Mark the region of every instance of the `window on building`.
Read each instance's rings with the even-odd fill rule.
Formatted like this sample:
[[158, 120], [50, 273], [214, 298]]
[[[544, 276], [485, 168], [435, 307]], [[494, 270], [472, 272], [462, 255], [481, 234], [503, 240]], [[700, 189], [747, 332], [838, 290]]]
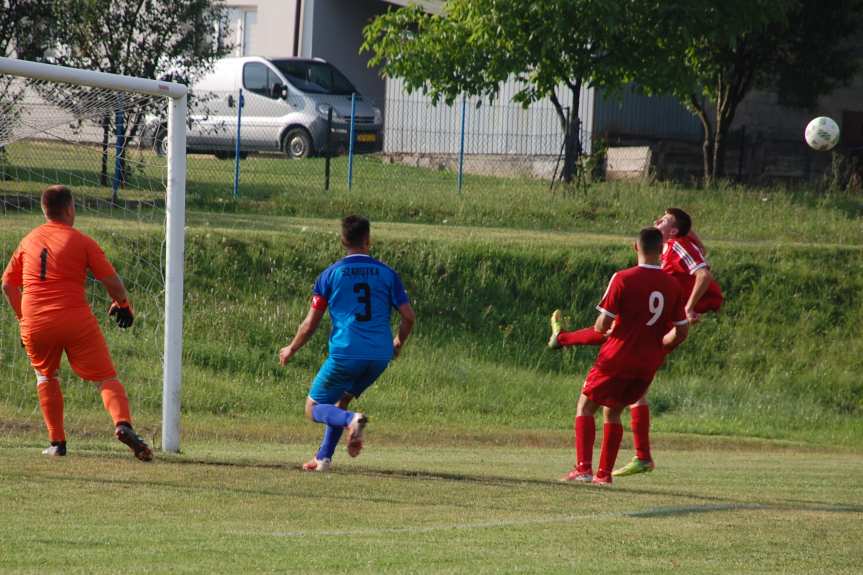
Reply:
[[257, 14], [255, 9], [229, 8], [226, 12], [225, 21], [218, 23], [216, 33], [219, 40], [231, 47], [231, 56], [244, 56], [255, 55], [255, 33], [257, 21]]

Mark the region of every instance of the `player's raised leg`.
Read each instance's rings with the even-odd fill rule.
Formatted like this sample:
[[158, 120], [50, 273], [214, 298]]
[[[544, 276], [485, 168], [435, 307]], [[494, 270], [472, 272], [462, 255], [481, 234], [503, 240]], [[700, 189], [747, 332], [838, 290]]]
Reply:
[[592, 327], [580, 329], [575, 331], [563, 331], [562, 312], [557, 308], [552, 314], [550, 319], [551, 333], [547, 346], [552, 349], [557, 349], [568, 346], [578, 346], [600, 345], [606, 340], [606, 335], [598, 332]]

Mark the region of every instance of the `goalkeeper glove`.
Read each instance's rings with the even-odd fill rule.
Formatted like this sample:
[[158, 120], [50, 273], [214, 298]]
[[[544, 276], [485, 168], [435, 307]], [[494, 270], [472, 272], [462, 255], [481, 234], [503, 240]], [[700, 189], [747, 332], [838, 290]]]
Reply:
[[131, 326], [134, 320], [134, 315], [131, 305], [127, 300], [120, 302], [113, 302], [109, 310], [108, 315], [115, 318], [118, 326], [125, 329]]

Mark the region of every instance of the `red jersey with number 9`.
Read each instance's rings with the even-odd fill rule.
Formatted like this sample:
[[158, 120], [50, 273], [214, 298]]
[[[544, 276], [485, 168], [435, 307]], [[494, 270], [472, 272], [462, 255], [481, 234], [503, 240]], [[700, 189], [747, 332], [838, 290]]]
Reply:
[[601, 313], [615, 319], [611, 334], [601, 347], [594, 368], [608, 376], [624, 378], [651, 379], [662, 363], [666, 354], [662, 344], [662, 338], [673, 326], [686, 324], [685, 302], [679, 283], [658, 266], [642, 264], [616, 273], [611, 280], [605, 294], [597, 308]]
[[63, 313], [66, 320], [73, 321], [69, 313], [79, 309], [89, 315], [90, 311], [85, 292], [85, 284], [88, 268], [98, 281], [117, 274], [96, 241], [71, 226], [57, 222], [49, 222], [32, 230], [19, 244], [3, 274], [3, 282], [10, 285], [23, 287], [22, 308], [23, 321], [22, 326], [29, 327], [52, 320], [58, 312]]

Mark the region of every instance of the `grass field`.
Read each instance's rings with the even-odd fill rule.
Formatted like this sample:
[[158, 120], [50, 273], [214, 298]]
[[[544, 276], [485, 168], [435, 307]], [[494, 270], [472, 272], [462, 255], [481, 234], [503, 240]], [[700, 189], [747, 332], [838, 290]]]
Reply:
[[612, 489], [559, 483], [554, 479], [569, 467], [572, 457], [561, 434], [536, 447], [514, 438], [494, 446], [435, 437], [429, 446], [416, 435], [396, 442], [377, 440], [371, 426], [369, 445], [360, 457], [349, 462], [342, 452], [335, 471], [327, 475], [303, 473], [296, 464], [314, 448], [307, 440], [280, 444], [225, 440], [189, 441], [182, 456], [161, 456], [150, 466], [135, 462], [116, 445], [95, 439], [84, 440], [64, 461], [40, 458], [41, 437], [22, 432], [0, 438], [0, 496], [4, 502], [0, 527], [0, 571], [7, 573], [206, 573], [268, 572], [279, 573], [630, 573], [634, 571], [699, 573], [859, 573], [863, 532], [863, 462], [859, 455], [838, 451], [821, 452], [799, 445], [658, 436], [659, 466], [653, 474], [618, 480]]
[[[863, 197], [802, 189], [695, 189], [663, 184], [596, 184], [583, 194], [550, 196], [541, 182], [470, 177], [461, 196], [447, 183], [453, 175], [362, 160], [355, 189], [320, 190], [316, 163], [246, 160], [243, 192], [237, 201], [229, 198], [231, 163], [191, 156], [187, 239], [182, 455], [160, 455], [152, 466], [136, 463], [109, 435], [110, 426], [93, 389], [62, 368], [71, 453], [64, 461], [46, 461], [38, 454], [45, 441], [30, 371], [9, 308], [0, 307], [0, 573], [190, 572], [539, 573], [666, 571], [689, 573], [858, 573], [863, 562], [863, 377]], [[548, 312], [562, 306], [575, 327], [593, 323], [595, 305], [613, 271], [632, 263], [631, 235], [671, 204], [692, 211], [728, 300], [722, 314], [704, 321], [659, 374], [650, 394], [658, 469], [654, 474], [618, 480], [611, 490], [560, 484], [555, 480], [572, 465], [571, 424], [579, 386], [596, 350], [553, 352], [545, 348]], [[336, 473], [326, 476], [301, 473], [298, 466], [314, 452], [320, 429], [301, 417], [309, 381], [325, 355], [326, 325], [285, 370], [274, 359], [307, 311], [310, 285], [318, 273], [340, 255], [336, 218], [353, 210], [373, 220], [373, 254], [400, 270], [419, 316], [416, 332], [403, 355], [357, 406], [373, 415], [367, 449], [357, 461], [338, 454]], [[133, 329], [121, 333], [104, 318], [103, 327], [131, 399], [137, 427], [155, 445], [159, 445], [162, 325], [161, 211], [81, 211], [78, 226], [99, 240], [129, 285], [138, 318]], [[46, 147], [19, 154], [17, 180], [0, 181], [1, 194], [38, 194], [36, 174], [66, 182], [37, 163], [73, 168], [76, 192], [104, 197], [110, 192], [94, 185], [94, 157]], [[7, 211], [0, 229], [0, 256], [5, 260], [39, 215]], [[141, 189], [122, 191], [127, 198], [158, 199], [159, 174], [144, 171]], [[90, 284], [89, 299], [100, 318], [108, 304], [103, 291]], [[632, 457], [627, 437], [619, 461]]]

